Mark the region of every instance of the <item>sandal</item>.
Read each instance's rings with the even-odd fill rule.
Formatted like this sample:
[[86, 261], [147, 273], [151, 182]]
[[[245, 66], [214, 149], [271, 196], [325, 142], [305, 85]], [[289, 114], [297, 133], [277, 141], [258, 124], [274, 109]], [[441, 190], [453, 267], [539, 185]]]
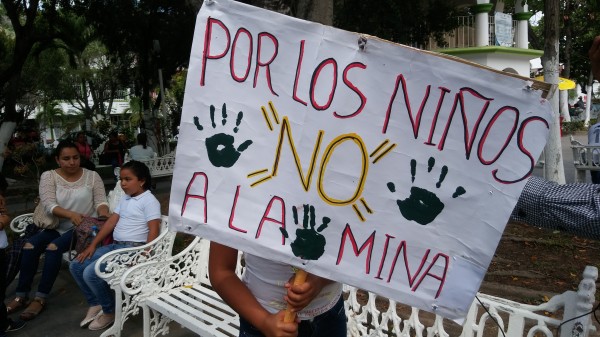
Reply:
[[28, 299], [24, 297], [15, 297], [10, 303], [6, 305], [7, 310], [7, 314], [11, 314], [24, 307], [28, 304]]
[[45, 299], [38, 297], [36, 297], [20, 315], [20, 319], [26, 321], [32, 320], [33, 319], [39, 315], [44, 309], [45, 305]]

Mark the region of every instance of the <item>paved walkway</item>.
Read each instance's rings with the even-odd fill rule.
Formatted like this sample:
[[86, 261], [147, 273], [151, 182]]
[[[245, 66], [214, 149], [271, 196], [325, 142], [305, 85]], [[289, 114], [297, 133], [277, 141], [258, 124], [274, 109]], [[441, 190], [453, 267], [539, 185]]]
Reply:
[[[79, 322], [84, 317], [87, 307], [82, 294], [70, 275], [68, 268], [65, 263], [61, 271], [48, 300], [46, 310], [38, 317], [29, 323], [20, 331], [9, 333], [9, 336], [38, 337], [86, 337], [99, 336], [102, 331], [92, 331], [79, 328]], [[572, 183], [574, 179], [574, 173], [569, 137], [562, 137], [563, 154], [565, 163], [565, 174], [568, 183]], [[136, 337], [143, 336], [142, 329], [142, 315], [140, 310], [140, 314], [128, 320], [125, 324], [122, 337]], [[169, 195], [170, 190], [170, 179], [162, 179], [157, 182], [157, 197]], [[171, 332], [169, 336], [175, 337], [192, 335], [189, 331], [181, 327], [176, 322], [170, 325]], [[20, 209], [27, 208], [23, 200], [19, 201], [13, 198], [13, 203], [8, 207], [18, 215]], [[8, 287], [6, 299], [13, 299], [16, 280]], [[583, 132], [574, 137], [583, 143], [587, 143], [587, 137]], [[542, 176], [543, 172], [540, 168], [536, 168], [533, 175]], [[107, 190], [114, 188], [114, 182], [107, 181]], [[34, 288], [37, 284], [38, 272]], [[12, 317], [19, 317], [15, 313]]]

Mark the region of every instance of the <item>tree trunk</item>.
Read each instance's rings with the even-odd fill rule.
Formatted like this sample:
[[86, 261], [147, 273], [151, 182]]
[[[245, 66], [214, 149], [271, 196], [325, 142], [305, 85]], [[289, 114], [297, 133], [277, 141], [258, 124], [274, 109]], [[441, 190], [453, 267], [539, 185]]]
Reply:
[[[546, 0], [544, 6], [544, 32], [545, 38], [543, 62], [544, 70], [544, 81], [553, 84], [557, 86], [559, 81], [559, 0]], [[550, 124], [549, 138], [545, 148], [545, 164], [544, 168], [545, 178], [560, 184], [565, 184], [565, 178], [562, 154], [559, 118], [559, 93], [555, 93], [550, 100], [554, 111], [553, 120]]]
[[587, 96], [585, 110], [585, 117], [584, 124], [587, 128], [589, 125], [590, 117], [590, 113], [592, 104], [593, 92], [593, 87], [594, 77], [592, 72], [590, 72], [587, 85], [586, 88]]
[[[571, 57], [572, 41], [572, 32], [573, 30], [572, 25], [572, 21], [569, 16], [572, 11], [572, 0], [565, 0], [565, 6], [563, 19], [564, 21], [563, 28], [565, 39], [564, 54], [563, 61], [564, 70], [563, 68], [562, 76], [566, 78], [570, 78]], [[568, 95], [568, 91], [564, 90], [560, 92], [560, 113], [566, 123], [571, 121], [569, 112]]]
[[[0, 153], [4, 153], [6, 149], [7, 145], [11, 138], [13, 133], [16, 128], [17, 123], [13, 121], [4, 121], [0, 126]], [[5, 158], [3, 155], [0, 155], [0, 168], [2, 168]]]
[[563, 117], [563, 121], [566, 122], [571, 122], [571, 120], [569, 112], [568, 91], [569, 90], [561, 90], [559, 96], [560, 112], [560, 116]]
[[330, 26], [333, 25], [333, 0], [299, 0], [298, 4], [296, 16], [300, 18]]

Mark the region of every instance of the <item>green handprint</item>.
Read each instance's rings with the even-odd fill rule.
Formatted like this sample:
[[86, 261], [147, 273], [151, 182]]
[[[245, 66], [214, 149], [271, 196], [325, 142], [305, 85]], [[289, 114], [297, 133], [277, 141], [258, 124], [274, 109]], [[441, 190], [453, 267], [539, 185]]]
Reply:
[[[242, 152], [248, 148], [253, 143], [252, 140], [247, 140], [240, 145], [237, 149], [234, 146], [235, 139], [232, 135], [221, 133], [217, 133], [207, 138], [205, 144], [209, 160], [214, 167], [232, 167], [238, 160]], [[237, 114], [236, 125], [233, 130], [234, 133], [237, 133], [243, 117], [243, 112], [241, 111]], [[214, 105], [210, 105], [210, 116], [213, 129], [216, 128], [215, 117], [215, 109]], [[224, 103], [222, 107], [222, 126], [225, 126], [227, 121], [227, 113], [226, 104]], [[193, 118], [196, 128], [200, 131], [204, 130], [204, 127], [200, 124], [199, 117], [195, 116]]]
[[[444, 208], [444, 203], [442, 203], [435, 193], [419, 187], [413, 186], [409, 198], [402, 200], [397, 200], [397, 204], [402, 215], [405, 219], [414, 221], [422, 225], [427, 225], [437, 218]], [[439, 180], [436, 184], [436, 188], [440, 188], [444, 179], [448, 172], [448, 167], [444, 165], [441, 170]], [[411, 179], [414, 183], [416, 170], [416, 159], [411, 159]], [[454, 198], [466, 193], [466, 191], [462, 186], [458, 186], [452, 196]], [[428, 161], [428, 171], [430, 173], [435, 164], [435, 159], [431, 156]], [[392, 193], [396, 191], [394, 183], [388, 181], [387, 186]]]
[[[311, 205], [303, 205], [304, 214], [303, 219], [303, 228], [296, 229], [296, 239], [291, 244], [292, 251], [294, 255], [305, 260], [317, 260], [324, 254], [326, 242], [325, 237], [320, 233], [326, 228], [331, 220], [327, 217], [322, 217], [322, 223], [319, 227], [315, 229], [315, 208]], [[293, 213], [294, 223], [298, 226], [298, 214], [297, 207], [293, 205], [292, 209]], [[281, 227], [280, 230], [285, 238], [289, 238], [286, 228]], [[308, 227], [310, 222], [310, 228]]]

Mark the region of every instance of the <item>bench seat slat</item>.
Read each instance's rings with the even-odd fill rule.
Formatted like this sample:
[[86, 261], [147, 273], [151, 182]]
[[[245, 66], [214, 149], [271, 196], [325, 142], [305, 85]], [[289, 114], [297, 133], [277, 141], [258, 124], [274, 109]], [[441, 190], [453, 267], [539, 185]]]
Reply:
[[[217, 330], [232, 336], [237, 336], [239, 333], [238, 316], [221, 300], [215, 292], [207, 288], [195, 286], [192, 288], [181, 287], [163, 294], [149, 298], [145, 303], [148, 307], [160, 312], [168, 317], [177, 321], [187, 328], [201, 335], [208, 334], [212, 334]], [[197, 323], [199, 321], [203, 323], [200, 327]]]

